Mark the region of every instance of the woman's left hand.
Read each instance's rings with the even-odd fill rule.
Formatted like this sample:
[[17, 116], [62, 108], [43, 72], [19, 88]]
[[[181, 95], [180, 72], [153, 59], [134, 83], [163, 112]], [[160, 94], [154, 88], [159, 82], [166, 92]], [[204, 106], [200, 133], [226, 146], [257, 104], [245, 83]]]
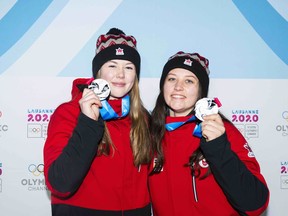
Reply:
[[220, 115], [218, 114], [212, 114], [203, 117], [202, 128], [202, 136], [206, 138], [206, 141], [210, 141], [215, 139], [219, 137], [223, 134], [225, 133], [225, 129], [224, 124]]

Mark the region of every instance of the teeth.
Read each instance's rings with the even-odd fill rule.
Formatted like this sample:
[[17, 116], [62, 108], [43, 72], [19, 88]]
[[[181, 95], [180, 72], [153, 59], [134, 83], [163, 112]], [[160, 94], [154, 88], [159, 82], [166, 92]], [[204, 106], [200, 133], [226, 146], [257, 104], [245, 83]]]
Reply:
[[180, 95], [172, 95], [173, 98], [184, 98], [184, 96]]

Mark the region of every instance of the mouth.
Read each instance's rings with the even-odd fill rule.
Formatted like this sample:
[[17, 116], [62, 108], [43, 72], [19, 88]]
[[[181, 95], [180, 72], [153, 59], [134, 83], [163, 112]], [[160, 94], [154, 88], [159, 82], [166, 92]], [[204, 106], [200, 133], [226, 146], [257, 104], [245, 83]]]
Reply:
[[184, 99], [187, 98], [183, 95], [176, 94], [172, 94], [171, 97], [171, 98], [176, 99]]
[[112, 85], [116, 87], [123, 87], [127, 84], [120, 82], [122, 83], [118, 82], [112, 82]]

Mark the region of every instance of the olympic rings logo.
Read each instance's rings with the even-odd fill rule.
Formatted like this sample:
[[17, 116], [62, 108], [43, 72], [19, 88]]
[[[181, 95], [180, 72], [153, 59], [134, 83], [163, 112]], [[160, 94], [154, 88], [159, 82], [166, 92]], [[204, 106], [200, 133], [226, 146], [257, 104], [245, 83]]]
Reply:
[[28, 171], [34, 175], [35, 176], [41, 176], [39, 175], [43, 174], [44, 170], [44, 164], [40, 164], [36, 165], [34, 164], [30, 164], [28, 167]]
[[33, 127], [35, 128], [30, 128], [30, 131], [34, 133], [39, 133], [41, 130], [41, 128], [37, 128]]
[[288, 111], [284, 111], [282, 114], [282, 116], [288, 123]]
[[287, 189], [288, 187], [288, 181], [287, 176], [284, 177], [283, 175], [284, 178], [281, 179], [281, 188], [283, 189]]

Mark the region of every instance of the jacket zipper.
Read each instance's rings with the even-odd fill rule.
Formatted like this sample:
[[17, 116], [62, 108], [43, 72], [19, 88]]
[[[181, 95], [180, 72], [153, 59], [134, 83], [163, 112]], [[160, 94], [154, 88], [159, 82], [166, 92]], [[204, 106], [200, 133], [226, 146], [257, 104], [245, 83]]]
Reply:
[[192, 183], [194, 198], [195, 202], [198, 202], [198, 198], [196, 186], [196, 182], [195, 169], [194, 170], [195, 163], [193, 163], [191, 170], [192, 168]]

